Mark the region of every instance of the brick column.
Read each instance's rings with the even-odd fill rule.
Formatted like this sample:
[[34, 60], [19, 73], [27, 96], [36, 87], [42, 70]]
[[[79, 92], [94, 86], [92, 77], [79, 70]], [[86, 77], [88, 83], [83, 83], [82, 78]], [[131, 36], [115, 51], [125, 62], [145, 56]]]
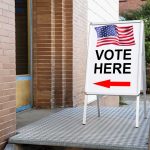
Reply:
[[16, 69], [15, 60], [15, 4], [14, 0], [1, 0], [0, 3], [0, 149], [3, 149], [6, 142], [9, 137], [15, 133], [16, 125], [16, 101], [15, 103], [16, 95], [16, 72], [15, 67]]
[[33, 80], [34, 86], [34, 94], [33, 92], [34, 100], [34, 104], [36, 107], [43, 108], [50, 108], [51, 106], [50, 100], [51, 98], [51, 93], [50, 95], [51, 89], [51, 49], [52, 51], [51, 44], [51, 0], [33, 0], [33, 49], [33, 76], [34, 82]]
[[33, 0], [33, 46], [34, 47], [33, 54], [34, 78], [34, 103], [36, 107], [44, 108], [49, 107], [53, 108], [54, 107], [63, 107], [72, 105], [72, 56], [73, 52], [72, 43], [72, 0]]
[[34, 101], [36, 107], [51, 107], [49, 108], [58, 107], [66, 107], [75, 105], [81, 103], [78, 101], [83, 101], [83, 96], [85, 73], [85, 65], [86, 55], [87, 20], [87, 2], [80, 0], [33, 0], [33, 22], [34, 36], [33, 43], [34, 51], [33, 55], [34, 59], [33, 61], [34, 65]]

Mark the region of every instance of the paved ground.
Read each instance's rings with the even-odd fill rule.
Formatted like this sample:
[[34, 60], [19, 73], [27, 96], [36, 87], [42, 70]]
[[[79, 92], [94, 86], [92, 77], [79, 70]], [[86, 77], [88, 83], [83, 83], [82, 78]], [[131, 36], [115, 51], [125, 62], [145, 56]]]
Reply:
[[[57, 113], [56, 112], [63, 110], [62, 107], [61, 109], [51, 110], [51, 111], [48, 109], [37, 109], [39, 110], [34, 109], [30, 109], [23, 112], [17, 113], [17, 130], [18, 128], [17, 132], [20, 132], [22, 134], [24, 130], [25, 129], [33, 127], [34, 124], [30, 124], [34, 122], [35, 122], [35, 126], [36, 125], [41, 123], [41, 121], [37, 121], [45, 117], [48, 118], [52, 115], [56, 115]], [[25, 150], [34, 150], [32, 149], [39, 150], [74, 150], [87, 150], [87, 148], [73, 148], [72, 146], [67, 148], [68, 147], [63, 147], [60, 145], [59, 147], [55, 146], [50, 146], [52, 147], [46, 146], [42, 147], [44, 146], [29, 145], [25, 145], [23, 146]], [[135, 97], [133, 96], [126, 96], [122, 97], [123, 104], [124, 103], [129, 104], [127, 105], [123, 105], [123, 107], [134, 105], [135, 101]], [[143, 132], [147, 134], [145, 135], [144, 136], [144, 137], [147, 136], [144, 141], [147, 143], [148, 141], [148, 130], [149, 126], [148, 126], [144, 129], [143, 127]], [[81, 116], [80, 120], [80, 124], [79, 121], [77, 121], [80, 126], [81, 124], [82, 118], [82, 114], [80, 109]], [[133, 121], [129, 123], [133, 125], [132, 126], [131, 129], [135, 129], [133, 128], [132, 128], [134, 125], [134, 121]], [[47, 127], [48, 129], [51, 125], [52, 122], [54, 122], [50, 119], [51, 120], [49, 126]], [[123, 140], [123, 142], [128, 140], [124, 137]], [[150, 100], [150, 95], [149, 96], [148, 94], [147, 99]], [[58, 124], [62, 124], [62, 120], [58, 122], [60, 123]], [[133, 113], [129, 118], [127, 116], [128, 120], [130, 117], [132, 118]], [[143, 139], [140, 139], [140, 137], [136, 139], [140, 140], [139, 139], [143, 141]], [[28, 125], [29, 123], [29, 126], [25, 127], [24, 126]], [[144, 149], [143, 148], [139, 150], [146, 150]], [[45, 126], [44, 128], [41, 130], [45, 130]], [[123, 127], [121, 129], [125, 131]], [[67, 124], [71, 122], [67, 122], [66, 122]], [[32, 128], [34, 132], [34, 130], [36, 129]], [[143, 95], [141, 98], [143, 99]], [[74, 123], [72, 122], [74, 124], [76, 124], [76, 122]], [[12, 148], [8, 148], [9, 150]], [[105, 119], [109, 119], [109, 116], [108, 118]], [[77, 119], [76, 116], [75, 119]], [[25, 128], [22, 128], [23, 126]], [[63, 127], [62, 131], [64, 129]], [[99, 130], [100, 129], [96, 130], [99, 131]], [[8, 145], [8, 146], [12, 147], [9, 145]], [[70, 118], [69, 116], [68, 119]], [[149, 123], [148, 121], [147, 124]], [[141, 134], [142, 136], [142, 131]], [[92, 133], [91, 135], [93, 136]], [[118, 136], [117, 134], [116, 137]], [[150, 105], [149, 103], [148, 105]], [[100, 121], [99, 123], [101, 123]], [[117, 126], [116, 128], [118, 128]], [[20, 128], [22, 129], [18, 129]], [[146, 143], [145, 145], [147, 145]], [[131, 150], [133, 150], [132, 148]], [[66, 120], [66, 117], [65, 118]], [[87, 128], [87, 125], [86, 126]], [[130, 138], [130, 135], [129, 136]]]
[[62, 108], [58, 109], [60, 108], [54, 110], [46, 109], [29, 109], [25, 111], [17, 113], [16, 118], [17, 116], [17, 129], [18, 129], [29, 124], [39, 120], [51, 114], [59, 111], [63, 109]]
[[[47, 109], [29, 109], [25, 111], [17, 113], [17, 129], [18, 129], [24, 126], [39, 120], [51, 114], [59, 111], [63, 109], [62, 108], [58, 108], [58, 109], [51, 110]], [[122, 101], [126, 104], [130, 105], [134, 103], [135, 103], [135, 98], [137, 97], [133, 96], [122, 96]], [[150, 101], [150, 95], [147, 95], [147, 100]], [[143, 99], [143, 96], [141, 96], [141, 99]], [[93, 105], [96, 105], [96, 101], [95, 104]]]
[[148, 150], [149, 123], [150, 115], [150, 111], [148, 114], [148, 120], [143, 119], [143, 108], [141, 105], [140, 118], [140, 128], [134, 128], [135, 118], [135, 109], [134, 105], [127, 106], [116, 108], [101, 108], [102, 114], [100, 118], [97, 118], [97, 108], [89, 106], [88, 112], [87, 125], [83, 126], [82, 123], [82, 117], [83, 109], [82, 107], [76, 108], [71, 108], [65, 109], [59, 112], [49, 115], [43, 119], [29, 125], [17, 130], [18, 134], [9, 139], [9, 143], [13, 143], [27, 144], [40, 145], [65, 146], [70, 147], [91, 148], [100, 149], [104, 148], [109, 149], [121, 150], [119, 149], [128, 150]]

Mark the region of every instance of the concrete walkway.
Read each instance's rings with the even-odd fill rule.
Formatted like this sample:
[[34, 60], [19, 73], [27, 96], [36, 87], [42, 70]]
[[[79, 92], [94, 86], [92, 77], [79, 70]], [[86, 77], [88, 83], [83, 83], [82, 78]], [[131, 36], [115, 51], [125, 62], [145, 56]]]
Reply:
[[29, 124], [39, 120], [49, 115], [57, 112], [63, 109], [61, 108], [56, 109], [52, 110], [48, 109], [30, 109], [20, 112], [16, 114], [17, 124], [17, 129], [18, 129]]

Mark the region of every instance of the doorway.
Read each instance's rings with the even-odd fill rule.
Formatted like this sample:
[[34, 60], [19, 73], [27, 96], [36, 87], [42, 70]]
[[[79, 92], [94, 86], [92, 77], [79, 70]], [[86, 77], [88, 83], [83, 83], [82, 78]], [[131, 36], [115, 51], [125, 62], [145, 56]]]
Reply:
[[32, 19], [32, 1], [30, 0], [15, 0], [15, 12], [16, 32], [16, 104], [17, 110], [15, 111], [19, 112], [32, 107], [32, 52]]

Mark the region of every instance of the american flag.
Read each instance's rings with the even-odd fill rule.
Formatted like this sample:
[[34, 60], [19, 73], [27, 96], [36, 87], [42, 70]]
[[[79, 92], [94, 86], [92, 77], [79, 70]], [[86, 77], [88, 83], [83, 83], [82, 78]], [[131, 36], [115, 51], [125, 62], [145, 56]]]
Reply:
[[96, 47], [103, 46], [103, 45], [107, 45], [111, 44], [121, 46], [128, 46], [135, 45], [135, 42], [133, 32], [133, 26], [120, 26], [120, 27], [116, 25], [105, 25], [107, 26], [103, 26], [95, 27], [95, 29], [97, 33], [97, 42]]

